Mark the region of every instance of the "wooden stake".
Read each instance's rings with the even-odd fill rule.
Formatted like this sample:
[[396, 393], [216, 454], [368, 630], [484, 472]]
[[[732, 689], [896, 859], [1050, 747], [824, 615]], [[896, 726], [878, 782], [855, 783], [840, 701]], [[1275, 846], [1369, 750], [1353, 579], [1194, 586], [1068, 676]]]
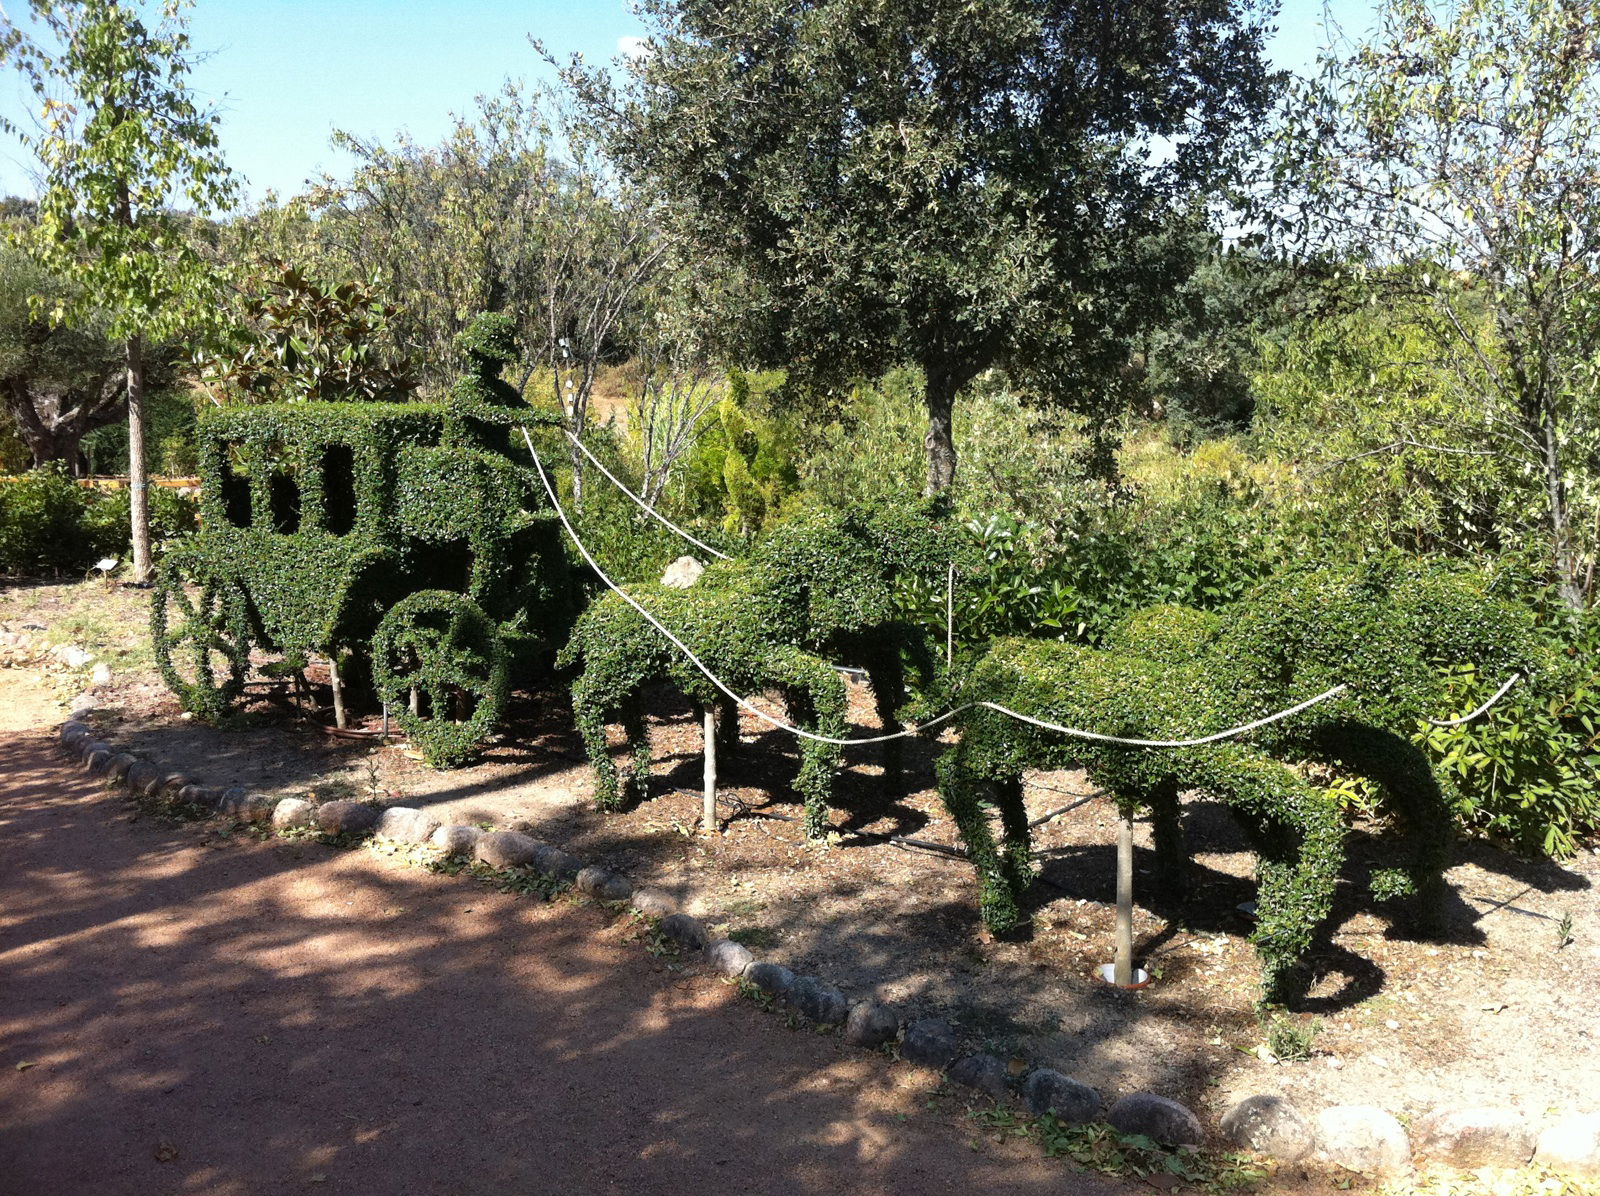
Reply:
[[329, 668], [335, 716], [336, 726], [342, 729], [346, 727], [347, 723], [342, 682], [339, 674], [337, 662], [337, 654], [336, 650], [329, 654]]
[[949, 566], [947, 578], [947, 668], [953, 667], [953, 600], [954, 578], [954, 567], [953, 562]]
[[1119, 821], [1117, 864], [1117, 895], [1116, 948], [1113, 969], [1113, 982], [1120, 987], [1133, 984], [1132, 908], [1133, 846], [1133, 827], [1131, 817], [1124, 815]]
[[704, 764], [703, 828], [709, 834], [717, 829], [716, 808], [717, 769], [716, 758], [716, 733], [715, 714], [709, 705], [703, 712]]

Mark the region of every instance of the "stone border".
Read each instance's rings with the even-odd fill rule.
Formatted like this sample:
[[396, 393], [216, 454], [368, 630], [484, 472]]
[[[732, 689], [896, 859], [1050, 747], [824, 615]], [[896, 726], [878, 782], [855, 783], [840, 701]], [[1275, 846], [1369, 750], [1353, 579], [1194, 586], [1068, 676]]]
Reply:
[[[768, 1003], [819, 1027], [837, 1029], [846, 1043], [868, 1049], [896, 1047], [901, 1060], [940, 1072], [953, 1084], [1004, 1103], [1018, 1099], [1032, 1115], [1052, 1114], [1063, 1124], [1108, 1123], [1119, 1132], [1144, 1135], [1167, 1147], [1203, 1146], [1213, 1138], [1192, 1110], [1170, 1098], [1142, 1091], [1124, 1095], [1107, 1108], [1100, 1092], [1052, 1068], [1033, 1068], [1014, 1078], [1006, 1061], [989, 1053], [964, 1054], [955, 1025], [939, 1017], [906, 1022], [896, 1007], [870, 999], [853, 1001], [825, 980], [756, 958], [745, 946], [728, 939], [713, 940], [702, 921], [680, 911], [671, 895], [580, 859], [519, 831], [442, 824], [422, 810], [338, 800], [317, 805], [300, 798], [273, 799], [238, 787], [219, 789], [163, 769], [97, 738], [82, 717], [97, 706], [91, 693], [78, 696], [58, 734], [59, 743], [82, 758], [84, 769], [143, 796], [191, 806], [231, 820], [269, 826], [276, 831], [311, 830], [332, 836], [383, 838], [500, 868], [529, 867], [592, 898], [628, 905], [686, 953], [698, 953], [713, 971], [763, 996]], [[1318, 1165], [1378, 1176], [1407, 1175], [1416, 1157], [1461, 1170], [1539, 1164], [1580, 1177], [1600, 1177], [1600, 1113], [1568, 1114], [1538, 1125], [1517, 1109], [1440, 1107], [1407, 1129], [1395, 1116], [1372, 1106], [1330, 1106], [1310, 1120], [1282, 1095], [1258, 1094], [1238, 1102], [1220, 1121], [1220, 1140], [1288, 1164]]]

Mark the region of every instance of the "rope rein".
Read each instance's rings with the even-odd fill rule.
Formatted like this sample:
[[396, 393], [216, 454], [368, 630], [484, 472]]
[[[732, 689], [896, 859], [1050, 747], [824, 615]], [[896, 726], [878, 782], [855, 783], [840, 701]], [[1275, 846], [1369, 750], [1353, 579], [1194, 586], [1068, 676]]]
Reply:
[[[968, 710], [983, 707], [1042, 729], [1081, 739], [1133, 747], [1172, 749], [1199, 746], [1239, 736], [1305, 711], [1344, 692], [1349, 686], [1344, 682], [1288, 708], [1242, 725], [1200, 737], [1180, 740], [1152, 740], [1114, 736], [1066, 726], [1035, 718], [990, 701], [969, 702], [900, 732], [863, 738], [838, 738], [816, 734], [760, 710], [719, 678], [684, 642], [610, 578], [580, 538], [562, 506], [525, 426], [520, 429], [551, 504], [573, 544], [603, 583], [625, 601], [670, 642], [723, 694], [765, 723], [803, 739], [838, 746], [879, 743], [916, 736]], [[566, 434], [586, 453], [603, 474], [643, 508], [689, 540], [722, 559], [730, 559], [678, 528], [614, 478], [576, 437]], [[1435, 726], [1458, 726], [1482, 716], [1522, 678], [1516, 673], [1486, 702], [1470, 714], [1451, 720], [1425, 720]]]

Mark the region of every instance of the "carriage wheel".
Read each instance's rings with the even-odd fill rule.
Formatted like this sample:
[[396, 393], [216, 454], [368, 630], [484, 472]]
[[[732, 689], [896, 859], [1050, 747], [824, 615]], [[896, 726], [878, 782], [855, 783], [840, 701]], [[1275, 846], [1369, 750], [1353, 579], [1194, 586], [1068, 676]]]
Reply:
[[205, 578], [192, 593], [180, 561], [168, 561], [162, 568], [152, 605], [152, 639], [157, 665], [168, 687], [177, 696], [183, 709], [207, 721], [219, 721], [243, 693], [252, 646], [247, 598], [236, 583]]
[[463, 763], [492, 731], [503, 705], [508, 673], [507, 657], [495, 625], [471, 599], [453, 592], [433, 590], [416, 592], [394, 606], [381, 620], [372, 642], [373, 673], [380, 695], [414, 746], [436, 767], [450, 767]]

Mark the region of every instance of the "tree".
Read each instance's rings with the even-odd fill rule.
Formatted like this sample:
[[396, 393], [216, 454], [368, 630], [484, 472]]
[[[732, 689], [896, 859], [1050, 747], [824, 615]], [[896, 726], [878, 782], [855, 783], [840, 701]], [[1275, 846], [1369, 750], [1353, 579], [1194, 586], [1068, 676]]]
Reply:
[[1570, 606], [1581, 606], [1594, 572], [1595, 468], [1600, 462], [1600, 271], [1600, 0], [1389, 0], [1368, 43], [1324, 56], [1322, 77], [1299, 87], [1282, 132], [1272, 227], [1293, 251], [1326, 253], [1368, 267], [1353, 272], [1359, 286], [1387, 292], [1426, 321], [1441, 364], [1472, 402], [1457, 419], [1438, 426], [1449, 440], [1494, 450], [1509, 469], [1538, 478], [1551, 577]]
[[964, 385], [993, 364], [1079, 369], [1081, 348], [1102, 344], [1111, 324], [1170, 281], [1127, 268], [1123, 246], [1161, 223], [1190, 196], [1211, 191], [1234, 176], [1238, 145], [1270, 101], [1275, 79], [1262, 65], [1263, 14], [1254, 0], [858, 0], [644, 0], [653, 35], [622, 84], [575, 61], [565, 72], [619, 167], [651, 193], [667, 227], [701, 257], [728, 260], [740, 282], [724, 291], [751, 360], [834, 381], [913, 362], [926, 374], [928, 489], [943, 490], [955, 475], [952, 404]]
[[146, 343], [176, 330], [204, 309], [209, 273], [171, 206], [182, 199], [201, 211], [230, 207], [235, 185], [217, 152], [216, 115], [195, 105], [186, 85], [191, 53], [180, 0], [162, 0], [155, 25], [148, 25], [136, 7], [109, 0], [32, 0], [33, 15], [49, 40], [41, 45], [8, 21], [0, 33], [0, 58], [17, 66], [41, 103], [38, 124], [32, 131], [4, 122], [39, 159], [44, 173], [37, 215], [27, 237], [28, 247], [46, 267], [76, 285], [49, 313], [57, 322], [82, 320], [91, 311], [104, 313], [108, 335], [123, 344], [128, 416], [133, 578], [144, 583], [152, 574], [145, 437]]

